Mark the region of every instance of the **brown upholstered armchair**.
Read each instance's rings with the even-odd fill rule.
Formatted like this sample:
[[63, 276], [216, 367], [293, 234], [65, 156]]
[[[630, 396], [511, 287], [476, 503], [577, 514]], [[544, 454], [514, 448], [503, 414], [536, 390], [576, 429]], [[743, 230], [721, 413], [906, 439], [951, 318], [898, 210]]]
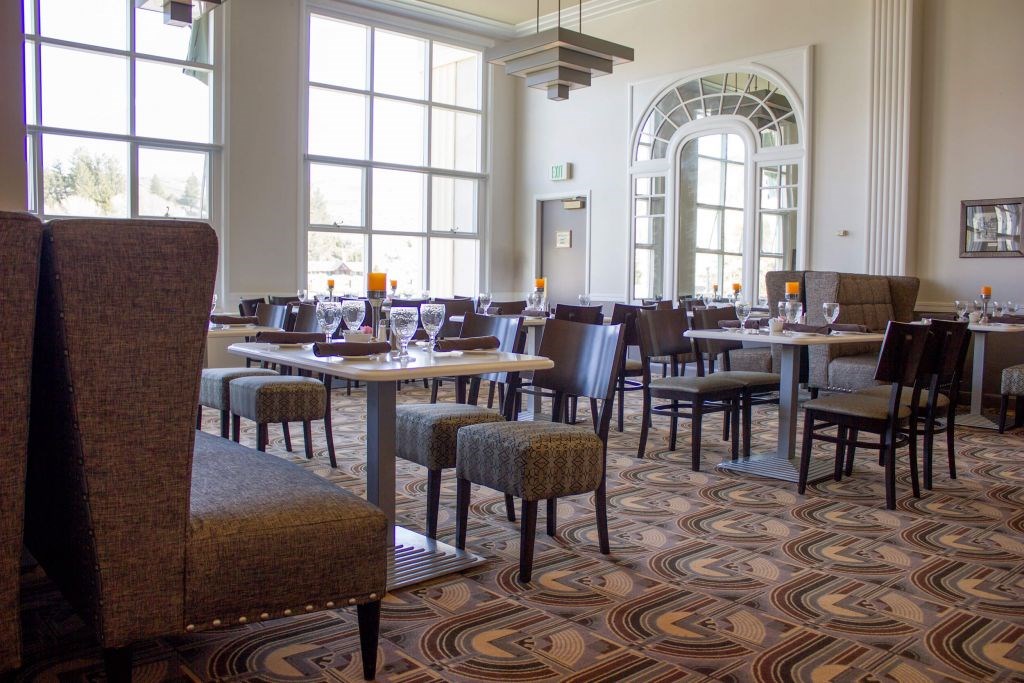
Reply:
[[19, 608], [19, 582], [23, 543], [24, 487], [28, 437], [32, 349], [42, 226], [38, 220], [29, 215], [0, 212], [0, 279], [4, 287], [4, 295], [0, 299], [0, 317], [4, 322], [4, 341], [0, 349], [0, 441], [4, 446], [4, 454], [0, 461], [0, 556], [0, 672], [20, 667], [21, 647]]
[[26, 542], [41, 565], [96, 633], [111, 681], [131, 678], [130, 645], [141, 640], [267, 620], [310, 611], [357, 605], [365, 676], [373, 678], [381, 601], [386, 583], [386, 518], [378, 508], [294, 464], [194, 430], [201, 364], [217, 256], [217, 240], [207, 224], [186, 222], [93, 220], [52, 222], [45, 231], [33, 374], [26, 512]]
[[[883, 332], [889, 321], [911, 322], [920, 282], [917, 278], [846, 273], [807, 271], [805, 275], [805, 308], [808, 324], [825, 324], [822, 306], [826, 301], [840, 303], [839, 323], [864, 325], [869, 331]], [[827, 389], [854, 391], [876, 385], [874, 378], [880, 344], [815, 345], [809, 349], [809, 369], [808, 386], [814, 389]]]

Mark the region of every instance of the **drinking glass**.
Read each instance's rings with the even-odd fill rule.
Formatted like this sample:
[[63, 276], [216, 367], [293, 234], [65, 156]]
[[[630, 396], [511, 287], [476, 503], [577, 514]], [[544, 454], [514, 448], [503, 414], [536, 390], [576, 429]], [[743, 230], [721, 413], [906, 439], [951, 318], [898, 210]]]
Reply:
[[297, 297], [301, 303], [305, 303], [308, 299], [308, 289], [297, 289]]
[[1008, 314], [1014, 315], [1018, 313], [1020, 308], [1020, 304], [1009, 299], [1006, 303], [1005, 312]]
[[1002, 317], [1004, 309], [1002, 304], [998, 301], [992, 301], [993, 317]]
[[478, 296], [478, 306], [480, 313], [486, 315], [492, 300], [491, 294], [488, 292], [481, 292]]
[[750, 304], [738, 299], [735, 304], [736, 315], [740, 321], [740, 329], [741, 333], [746, 333], [746, 324], [751, 312], [751, 308]]
[[349, 331], [358, 331], [361, 327], [364, 321], [366, 311], [364, 302], [361, 300], [343, 300], [341, 307], [341, 315]]
[[833, 302], [825, 302], [823, 305], [823, 312], [826, 320], [830, 325], [835, 323], [838, 318], [840, 311], [840, 304]]
[[964, 320], [966, 316], [968, 309], [968, 305], [966, 301], [956, 300], [954, 304], [958, 320]]
[[391, 323], [392, 332], [398, 334], [399, 338], [400, 346], [399, 360], [409, 360], [408, 348], [408, 344], [415, 333], [418, 325], [419, 317], [419, 312], [417, 308], [413, 307], [392, 307], [389, 315]]
[[316, 314], [317, 321], [325, 335], [325, 341], [329, 343], [341, 322], [342, 310], [342, 306], [341, 302], [324, 300], [317, 303]]
[[786, 320], [790, 323], [798, 323], [801, 317], [803, 310], [803, 304], [799, 301], [786, 301], [785, 314]]
[[218, 301], [218, 297], [216, 293], [213, 293], [212, 297], [211, 308], [211, 315], [215, 312], [217, 305]]
[[777, 308], [778, 318], [782, 319], [786, 319], [787, 315], [787, 306], [790, 302], [787, 300], [783, 301], [779, 301], [777, 304]]
[[428, 303], [420, 305], [420, 319], [425, 330], [429, 337], [428, 351], [432, 351], [434, 347], [436, 337], [444, 323], [446, 310], [445, 305], [440, 303]]
[[541, 311], [543, 302], [543, 293], [534, 291], [527, 294], [527, 310], [538, 312]]
[[577, 296], [580, 306], [590, 306], [591, 302], [591, 296], [587, 293], [582, 293]]

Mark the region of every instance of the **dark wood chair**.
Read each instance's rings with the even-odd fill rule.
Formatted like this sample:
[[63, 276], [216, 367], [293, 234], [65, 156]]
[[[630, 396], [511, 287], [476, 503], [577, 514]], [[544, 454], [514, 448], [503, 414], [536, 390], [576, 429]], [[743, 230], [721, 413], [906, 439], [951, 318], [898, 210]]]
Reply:
[[488, 308], [487, 313], [495, 315], [521, 315], [526, 309], [528, 303], [524, 300], [519, 301], [512, 301], [492, 302]]
[[309, 333], [322, 332], [316, 317], [316, 308], [315, 304], [300, 304], [297, 308], [292, 330], [289, 331], [300, 333]]
[[[683, 335], [689, 328], [685, 309], [657, 310], [640, 309], [637, 314], [643, 370], [643, 404], [638, 458], [644, 458], [650, 421], [647, 416], [660, 415], [670, 417], [669, 449], [676, 450], [678, 418], [685, 417], [691, 419], [691, 464], [694, 471], [699, 471], [703, 416], [710, 413], [728, 411], [732, 416], [732, 457], [737, 460], [739, 453], [739, 417], [744, 387], [740, 381], [715, 375], [705, 376], [679, 376], [677, 362], [672, 361], [672, 376], [652, 380], [649, 361], [652, 357], [663, 356], [675, 359], [694, 352], [694, 345]], [[668, 400], [668, 404], [652, 405], [652, 398]]]
[[265, 304], [266, 300], [263, 298], [255, 298], [247, 299], [243, 298], [239, 300], [239, 314], [247, 317], [256, 315], [257, 306], [260, 304]]
[[259, 322], [257, 323], [261, 326], [284, 329], [288, 309], [288, 305], [279, 305], [260, 303], [256, 305], [255, 314]]
[[[1015, 396], [1015, 417], [1012, 429], [1024, 426], [1024, 365], [1016, 365], [1004, 369], [1001, 374], [1001, 400], [998, 430], [1000, 434], [1004, 433], [1006, 428], [1010, 398]], [[949, 449], [952, 454], [951, 445]], [[947, 438], [951, 439], [947, 433]]]
[[[465, 548], [471, 484], [476, 483], [522, 499], [519, 582], [531, 581], [538, 501], [547, 500], [547, 534], [553, 536], [556, 532], [557, 498], [593, 492], [600, 553], [609, 554], [606, 494], [606, 455], [616, 377], [623, 339], [622, 326], [585, 325], [559, 320], [548, 321], [540, 352], [554, 362], [554, 368], [534, 372], [534, 384], [555, 393], [553, 422], [505, 422], [473, 425], [459, 429], [457, 448], [457, 548]], [[582, 396], [601, 402], [601, 413], [594, 429], [567, 424], [559, 421], [565, 414], [568, 396]]]
[[597, 306], [582, 306], [563, 304], [557, 304], [555, 308], [554, 319], [596, 325], [603, 324], [603, 307], [599, 305]]
[[[622, 432], [624, 428], [624, 410], [625, 392], [630, 391], [643, 391], [643, 361], [629, 358], [629, 351], [634, 348], [639, 351], [639, 332], [636, 320], [638, 311], [642, 308], [655, 311], [656, 305], [635, 306], [626, 304], [614, 303], [610, 323], [614, 325], [619, 324], [623, 325], [624, 333], [623, 353], [620, 359], [617, 383], [617, 431]], [[639, 377], [641, 380], [630, 379]]]
[[[927, 363], [926, 347], [931, 333], [930, 326], [889, 321], [874, 375], [876, 380], [889, 384], [889, 396], [884, 398], [861, 393], [829, 395], [805, 402], [804, 427], [798, 486], [799, 493], [805, 494], [813, 441], [817, 440], [835, 444], [835, 479], [839, 481], [844, 474], [851, 475], [855, 448], [877, 449], [885, 469], [886, 507], [895, 510], [896, 492], [896, 454], [898, 448], [908, 445], [912, 488], [915, 497], [920, 496], [916, 452], [917, 414], [924, 377], [931, 374], [929, 369], [922, 373], [922, 362]], [[879, 443], [864, 442], [857, 439], [862, 432], [879, 435]], [[903, 400], [905, 386], [912, 386], [910, 402]], [[824, 430], [837, 427], [837, 436], [825, 435]], [[844, 451], [847, 459], [843, 468]]]
[[[490, 336], [498, 338], [500, 351], [520, 354], [524, 352], [525, 338], [521, 333], [522, 318], [518, 316], [491, 316], [468, 312], [464, 317], [459, 336], [464, 338]], [[467, 389], [471, 383], [470, 378], [441, 377], [432, 380], [430, 403], [437, 403], [439, 386], [445, 381], [452, 381], [456, 383], [456, 403], [466, 403], [468, 399]], [[506, 380], [503, 376], [501, 379], [484, 379], [490, 384], [507, 384]], [[480, 381], [482, 376], [476, 377], [478, 392]], [[504, 393], [498, 403], [504, 406]], [[488, 408], [493, 406], [489, 395]], [[471, 403], [476, 404], [475, 398]]]
[[268, 303], [274, 305], [287, 305], [300, 302], [301, 301], [299, 297], [294, 295], [290, 296], [280, 296], [268, 295], [267, 300]]
[[432, 301], [445, 305], [445, 322], [438, 335], [438, 338], [455, 337], [460, 336], [461, 327], [461, 323], [449, 320], [454, 316], [464, 316], [470, 313], [476, 313], [475, 304], [471, 298], [455, 297], [457, 298], [436, 298]]

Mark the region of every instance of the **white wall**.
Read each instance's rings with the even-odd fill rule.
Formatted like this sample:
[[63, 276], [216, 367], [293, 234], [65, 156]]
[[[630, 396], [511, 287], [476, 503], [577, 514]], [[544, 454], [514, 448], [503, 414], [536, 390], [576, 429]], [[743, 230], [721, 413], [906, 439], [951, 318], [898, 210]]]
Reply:
[[919, 238], [916, 245], [917, 273], [923, 280], [919, 301], [948, 303], [955, 299], [973, 298], [982, 284], [992, 285], [995, 299], [1024, 300], [1024, 258], [959, 258], [960, 200], [1024, 196], [1024, 57], [1021, 53], [1024, 5], [1020, 0], [930, 0], [924, 3], [920, 141]]

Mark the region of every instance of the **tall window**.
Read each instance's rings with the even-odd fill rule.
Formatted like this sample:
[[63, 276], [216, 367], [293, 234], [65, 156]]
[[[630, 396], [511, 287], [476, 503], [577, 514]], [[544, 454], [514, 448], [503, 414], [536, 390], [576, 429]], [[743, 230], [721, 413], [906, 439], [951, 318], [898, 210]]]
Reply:
[[161, 12], [135, 8], [134, 0], [25, 0], [25, 65], [27, 141], [30, 209], [43, 216], [211, 218], [212, 172], [220, 151], [220, 133], [214, 113], [219, 107], [213, 24], [219, 12], [195, 16], [191, 27], [165, 26]]
[[482, 54], [478, 51], [418, 36], [314, 13], [309, 15], [307, 178], [307, 278], [309, 289], [324, 290], [329, 277], [339, 292], [363, 293], [367, 266], [398, 281], [399, 292], [417, 295], [425, 289], [436, 295], [471, 294], [479, 289], [480, 240], [479, 227], [484, 193]]

